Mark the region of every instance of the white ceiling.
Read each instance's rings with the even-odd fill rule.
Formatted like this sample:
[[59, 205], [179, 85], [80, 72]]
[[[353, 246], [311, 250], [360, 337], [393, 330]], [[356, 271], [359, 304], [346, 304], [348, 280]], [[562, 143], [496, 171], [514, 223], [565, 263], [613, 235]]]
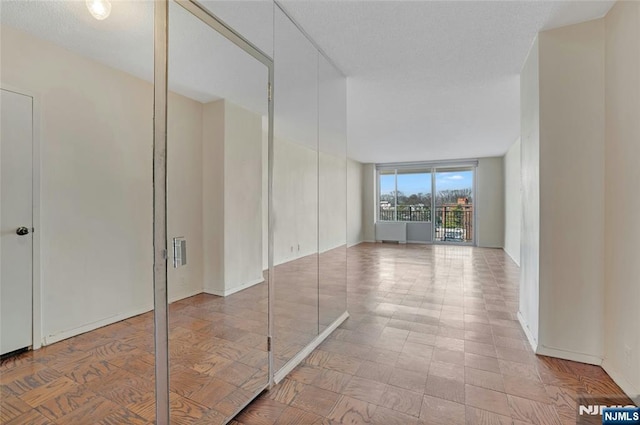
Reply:
[[[149, 82], [153, 81], [154, 54], [153, 49], [153, 2], [146, 0], [112, 0], [111, 16], [102, 21], [95, 20], [89, 13], [84, 1], [18, 0], [0, 0], [0, 18], [3, 25], [9, 25], [89, 58], [129, 73]], [[169, 12], [170, 25], [169, 38], [169, 86], [170, 90], [204, 103], [224, 98], [263, 115], [267, 112], [266, 90], [268, 79], [268, 71], [266, 67], [200, 21], [175, 3], [171, 1]], [[241, 20], [244, 24], [251, 24], [261, 16], [273, 16], [272, 6], [264, 2], [256, 3], [250, 8], [250, 3], [234, 4], [226, 2], [216, 2], [216, 8], [232, 22]], [[263, 32], [273, 33], [272, 25], [252, 31], [250, 36], [264, 39]]]
[[348, 76], [348, 136], [350, 156], [364, 162], [387, 162], [448, 159], [502, 155], [519, 135], [519, 74], [531, 45], [538, 31], [603, 17], [612, 5], [613, 1], [471, 1], [281, 1], [287, 11]]
[[[502, 155], [519, 135], [519, 73], [536, 33], [542, 30], [598, 18], [606, 14], [614, 1], [325, 1], [280, 1], [282, 5], [348, 77], [348, 111], [349, 157], [365, 162], [391, 162], [464, 158]], [[2, 1], [0, 15], [3, 22], [151, 82], [153, 57], [152, 9], [149, 1], [113, 1], [112, 15], [105, 21], [95, 21], [88, 13], [83, 1]], [[266, 71], [245, 55], [183, 13], [180, 8], [172, 7], [173, 23], [170, 50], [170, 88], [204, 102], [224, 97], [250, 109], [263, 112]], [[201, 2], [269, 55], [273, 54], [273, 7], [271, 1], [226, 1], [206, 0]]]

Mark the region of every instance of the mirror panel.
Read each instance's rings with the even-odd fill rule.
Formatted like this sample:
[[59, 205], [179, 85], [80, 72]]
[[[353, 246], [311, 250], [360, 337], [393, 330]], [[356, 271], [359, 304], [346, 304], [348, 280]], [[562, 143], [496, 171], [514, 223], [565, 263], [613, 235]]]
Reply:
[[[268, 68], [176, 2], [169, 3], [168, 185], [168, 246], [178, 246], [171, 254], [168, 277], [169, 309], [169, 342], [171, 418], [175, 422], [204, 421], [218, 423], [233, 416], [268, 385], [268, 278], [263, 261], [263, 240], [268, 233], [263, 226], [263, 176], [265, 140], [268, 128]], [[181, 250], [182, 242], [186, 242], [186, 264]]]
[[274, 264], [275, 268], [274, 323], [274, 369], [278, 370], [318, 335], [318, 52], [314, 47], [280, 9], [276, 7], [274, 53], [275, 69], [273, 195], [274, 217]]
[[346, 108], [346, 78], [324, 57], [320, 55], [319, 62], [319, 217], [319, 323], [321, 332], [330, 325], [347, 310], [346, 286], [347, 260], [347, 166], [346, 147], [347, 137]]
[[[268, 274], [269, 127], [267, 94], [268, 68], [188, 11], [189, 2], [169, 2], [167, 153], [167, 215], [170, 405], [172, 423], [225, 423], [268, 385], [269, 278], [273, 283], [273, 371], [279, 371], [346, 310], [346, 80], [272, 1], [202, 1], [203, 5], [274, 59], [273, 224], [273, 277]], [[156, 414], [153, 296], [153, 76], [154, 67], [153, 2], [113, 1], [110, 17], [100, 22], [91, 16], [84, 2], [33, 2], [3, 1], [1, 18], [2, 88], [31, 95], [36, 138], [40, 136], [41, 223], [41, 270], [48, 286], [43, 289], [41, 333], [48, 345], [37, 362], [56, 359], [46, 367], [70, 378], [74, 391], [82, 385], [108, 401], [104, 410], [92, 401], [59, 413], [71, 419], [93, 409], [92, 419], [112, 423], [155, 422]]]
[[[132, 1], [113, 2], [109, 17], [101, 22], [93, 17], [84, 2], [3, 1], [0, 28], [2, 128], [2, 178], [2, 291], [1, 323], [27, 323], [28, 345], [44, 347], [18, 356], [23, 368], [32, 370], [33, 376], [12, 375], [11, 381], [3, 380], [3, 387], [20, 389], [21, 394], [31, 389], [55, 388], [55, 396], [33, 398], [27, 419], [13, 418], [12, 423], [85, 423], [90, 416], [92, 423], [145, 423], [155, 421], [152, 222], [153, 64], [153, 3]], [[5, 245], [6, 235], [22, 246], [31, 245], [18, 262], [37, 273], [20, 283], [29, 289], [27, 307], [20, 317], [5, 317], [6, 305], [21, 303], [5, 292], [8, 270], [4, 255], [14, 250]], [[36, 200], [18, 217], [21, 225], [35, 230], [16, 241], [15, 224], [5, 221], [14, 202], [7, 202], [6, 194], [20, 186], [22, 201]], [[19, 142], [35, 155], [16, 156], [8, 168], [13, 135], [5, 133], [22, 122], [34, 131]], [[13, 172], [26, 169], [26, 180], [18, 180]], [[1, 362], [0, 372], [3, 376], [8, 362]], [[13, 232], [6, 232], [5, 225], [10, 225]]]
[[274, 2], [271, 0], [202, 0], [198, 2], [205, 8], [228, 25], [263, 52], [269, 57], [273, 57], [274, 25], [273, 17], [274, 9]]

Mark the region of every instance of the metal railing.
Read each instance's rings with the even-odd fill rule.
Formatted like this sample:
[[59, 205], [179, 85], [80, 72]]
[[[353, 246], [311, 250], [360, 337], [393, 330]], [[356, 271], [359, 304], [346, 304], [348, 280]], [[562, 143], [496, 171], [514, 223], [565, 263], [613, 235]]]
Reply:
[[[436, 207], [434, 216], [435, 224], [435, 240], [440, 241], [465, 242], [469, 242], [473, 240], [473, 208], [468, 205], [463, 206], [450, 206]], [[383, 221], [429, 222], [432, 221], [431, 208], [418, 208], [410, 206], [399, 206], [396, 219], [396, 211], [392, 208], [380, 208], [378, 219]]]
[[473, 241], [473, 209], [468, 207], [463, 209], [459, 207], [442, 207], [436, 209], [435, 225], [436, 227], [436, 240], [441, 241], [468, 242]]
[[399, 221], [424, 222], [428, 222], [431, 221], [431, 208], [414, 208], [399, 206], [397, 214], [397, 220], [395, 217], [395, 211], [392, 209], [388, 209], [380, 208], [379, 213], [379, 221]]

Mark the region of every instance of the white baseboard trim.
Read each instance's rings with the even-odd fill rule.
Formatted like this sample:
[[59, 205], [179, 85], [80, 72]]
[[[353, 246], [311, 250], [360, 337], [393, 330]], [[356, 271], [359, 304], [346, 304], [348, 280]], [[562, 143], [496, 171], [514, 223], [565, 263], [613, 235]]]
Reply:
[[153, 310], [153, 305], [145, 307], [141, 307], [103, 319], [82, 326], [43, 337], [42, 344], [44, 346], [52, 344], [78, 335], [95, 330], [102, 327], [130, 318]]
[[520, 263], [519, 259], [517, 259], [508, 251], [503, 247], [502, 246], [503, 251], [511, 258], [518, 267], [520, 267]]
[[260, 283], [264, 282], [264, 278], [258, 278], [233, 288], [225, 290], [219, 291], [221, 290], [216, 290], [204, 289], [205, 294], [206, 293], [224, 297], [228, 296], [243, 290]]
[[538, 344], [538, 348], [536, 354], [568, 360], [600, 366], [602, 363], [602, 358], [593, 355], [569, 351], [555, 348], [547, 347], [541, 344]]
[[202, 288], [198, 288], [200, 289], [189, 291], [187, 291], [178, 295], [174, 295], [168, 300], [170, 304], [177, 301], [197, 295], [203, 293], [203, 292]]
[[613, 380], [625, 393], [628, 396], [638, 405], [640, 406], [640, 388], [636, 388], [623, 374], [614, 369], [610, 363], [605, 359], [604, 359], [601, 366]]
[[274, 383], [277, 384], [281, 381], [299, 364], [341, 324], [349, 317], [349, 313], [346, 311], [338, 318], [297, 354], [290, 360], [278, 371], [274, 375]]
[[527, 338], [528, 341], [534, 353], [538, 351], [537, 350], [538, 345], [537, 341], [531, 332], [529, 328], [528, 324], [522, 315], [520, 311], [518, 311], [517, 315], [518, 321]]
[[363, 240], [360, 240], [360, 241], [352, 243], [348, 243], [347, 246], [347, 248], [350, 248], [358, 245], [364, 242], [367, 242]]

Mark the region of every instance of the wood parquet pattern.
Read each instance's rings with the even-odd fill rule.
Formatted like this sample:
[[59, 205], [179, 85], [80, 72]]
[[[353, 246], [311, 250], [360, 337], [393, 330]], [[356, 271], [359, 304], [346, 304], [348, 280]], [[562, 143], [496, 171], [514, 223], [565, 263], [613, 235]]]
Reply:
[[[575, 425], [578, 394], [624, 394], [601, 368], [533, 354], [517, 321], [519, 269], [502, 250], [454, 246], [363, 244], [348, 249], [348, 294], [350, 318], [281, 383], [261, 395], [231, 422], [236, 425], [307, 424], [453, 425], [458, 424]], [[151, 424], [155, 418], [153, 336], [153, 316], [150, 312], [4, 361], [0, 366], [0, 425], [94, 425]], [[266, 284], [223, 298], [202, 294], [170, 305], [171, 424], [223, 424], [266, 378], [265, 341]], [[278, 322], [283, 343], [276, 357], [282, 365], [312, 333], [312, 313], [298, 322], [291, 313]], [[304, 304], [284, 298], [276, 310], [304, 309]], [[284, 272], [294, 274], [305, 268], [301, 263]]]
[[[0, 367], [0, 386], [2, 393], [0, 404], [0, 424], [121, 425], [151, 424], [155, 422], [155, 366], [152, 313], [146, 313], [3, 361]], [[225, 298], [202, 294], [173, 303], [169, 309], [170, 406], [172, 424], [222, 424], [268, 383], [267, 330], [267, 284], [263, 283]]]
[[[445, 425], [576, 425], [576, 399], [579, 394], [603, 394], [624, 396], [623, 392], [600, 367], [547, 357], [534, 355], [517, 320], [519, 269], [503, 250], [455, 246], [433, 246], [378, 244], [365, 243], [348, 249], [348, 309], [351, 317], [281, 383], [262, 395], [233, 420], [234, 425], [308, 424]], [[281, 414], [276, 418], [259, 414], [264, 409]]]

